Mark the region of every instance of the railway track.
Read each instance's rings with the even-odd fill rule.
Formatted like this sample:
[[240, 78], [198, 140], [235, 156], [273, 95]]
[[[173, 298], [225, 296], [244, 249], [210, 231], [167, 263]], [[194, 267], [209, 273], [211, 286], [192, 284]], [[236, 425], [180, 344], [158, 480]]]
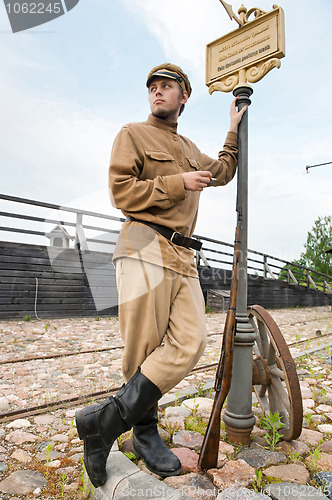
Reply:
[[[118, 349], [124, 349], [124, 344], [119, 346], [113, 346], [95, 349], [91, 349], [73, 352], [69, 352], [55, 353], [47, 355], [30, 356], [22, 358], [15, 357], [3, 360], [0, 360], [0, 366], [2, 365], [20, 363], [37, 360], [43, 360], [59, 358], [64, 357], [74, 356], [86, 354], [92, 354], [100, 352], [105, 352]], [[291, 347], [315, 340], [319, 340], [327, 337], [332, 336], [332, 332], [328, 334], [323, 334], [319, 336], [315, 336], [298, 341], [288, 344], [287, 343], [288, 347]], [[222, 335], [221, 331], [208, 334], [208, 337], [217, 336]], [[301, 323], [299, 322], [291, 325], [293, 326]], [[303, 324], [308, 322], [301, 322]]]
[[[74, 396], [61, 399], [16, 410], [0, 413], [0, 422], [9, 421], [19, 418], [25, 418], [41, 414], [50, 411], [75, 405], [83, 404], [90, 400], [97, 400], [105, 398], [108, 395], [117, 392], [121, 386], [100, 391]], [[95, 349], [89, 349], [73, 352], [64, 352], [45, 355], [32, 356], [21, 358], [16, 357], [0, 361], [0, 366], [27, 362], [54, 359], [63, 357], [78, 356], [85, 354], [91, 354], [123, 349], [123, 345], [112, 346]], [[318, 336], [317, 335], [287, 344], [290, 348], [314, 341], [319, 342], [323, 339], [332, 336], [332, 332]], [[188, 375], [188, 377], [199, 372], [207, 372], [216, 368], [219, 363], [215, 362], [213, 363], [200, 365], [194, 368]], [[207, 337], [219, 336], [223, 334], [220, 332], [212, 332]], [[293, 325], [309, 323], [307, 321], [294, 323]]]

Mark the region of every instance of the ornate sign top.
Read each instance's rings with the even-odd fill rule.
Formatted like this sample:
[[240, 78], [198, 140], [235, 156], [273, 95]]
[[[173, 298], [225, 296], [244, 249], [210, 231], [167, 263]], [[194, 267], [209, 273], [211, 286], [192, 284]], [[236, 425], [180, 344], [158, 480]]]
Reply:
[[[242, 86], [259, 81], [268, 72], [274, 67], [281, 67], [280, 58], [285, 57], [284, 12], [279, 6], [273, 4], [273, 11], [265, 12], [255, 7], [247, 11], [243, 4], [238, 11], [239, 17], [234, 14], [231, 6], [222, 0], [220, 0], [231, 19], [234, 18], [239, 25], [239, 28], [207, 45], [206, 76], [206, 82], [210, 93], [216, 90], [227, 92], [232, 91], [235, 86]], [[249, 17], [254, 14], [256, 18], [250, 22]]]
[[[224, 7], [230, 18], [230, 19], [234, 19], [239, 25], [240, 27], [249, 22], [249, 17], [254, 13], [255, 17], [257, 17], [263, 14], [266, 14], [266, 12], [256, 7], [252, 8], [248, 11], [247, 10], [242, 4], [239, 10], [238, 9], [238, 13], [240, 17], [237, 17], [234, 13], [231, 5], [226, 3], [224, 0], [220, 0], [220, 1]], [[274, 4], [272, 8], [274, 9], [278, 8], [278, 6]]]

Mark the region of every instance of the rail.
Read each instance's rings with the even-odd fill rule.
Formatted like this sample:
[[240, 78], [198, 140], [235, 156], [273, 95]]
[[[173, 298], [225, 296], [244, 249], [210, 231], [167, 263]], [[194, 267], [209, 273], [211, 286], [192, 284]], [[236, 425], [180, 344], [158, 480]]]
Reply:
[[[104, 251], [109, 251], [115, 245], [117, 236], [120, 230], [120, 225], [125, 219], [104, 214], [33, 200], [1, 194], [0, 199], [4, 202], [0, 205], [5, 208], [6, 201], [10, 203], [11, 211], [1, 210], [0, 215], [6, 225], [0, 224], [0, 240], [11, 241], [23, 243], [38, 244], [69, 247], [72, 241], [74, 249]], [[95, 219], [103, 219], [101, 227], [96, 225]], [[28, 213], [19, 213], [23, 210], [22, 206], [28, 207]], [[10, 225], [7, 221], [15, 221], [16, 225]], [[21, 226], [24, 221], [24, 227]]]
[[[2, 194], [0, 194], [1, 207], [0, 216], [0, 240], [24, 243], [71, 247], [78, 249], [111, 252], [113, 251], [123, 218], [98, 213], [49, 203]], [[280, 279], [291, 285], [298, 285], [328, 293], [332, 293], [332, 277], [309, 268], [263, 253], [248, 249], [248, 274], [266, 279]], [[203, 243], [202, 251], [196, 253], [196, 262], [198, 266], [215, 267], [231, 271], [233, 256], [233, 244], [198, 235], [193, 236]], [[99, 226], [95, 220], [103, 220]]]
[[[290, 285], [298, 285], [332, 294], [332, 277], [308, 267], [304, 266], [263, 253], [254, 250], [248, 249], [247, 259], [248, 263], [248, 273], [253, 277], [257, 276], [264, 279], [279, 280], [286, 282]], [[196, 236], [203, 244], [202, 250], [198, 253], [196, 258], [198, 265], [218, 267], [222, 267], [226, 269], [232, 269], [233, 249], [232, 244], [201, 236]]]
[[[107, 395], [118, 392], [121, 387], [119, 386], [91, 393], [87, 393], [68, 397], [58, 400], [36, 405], [5, 412], [0, 412], [0, 423], [14, 420], [18, 418], [26, 418], [32, 416], [43, 414], [52, 410], [80, 405], [89, 401], [104, 399]], [[36, 360], [57, 358], [55, 357], [78, 356], [88, 353], [96, 353], [104, 351], [110, 351], [114, 349], [123, 349], [124, 346], [111, 346], [106, 348], [85, 350], [76, 352], [65, 352], [58, 354], [53, 353], [52, 355], [24, 357], [20, 358], [15, 358], [0, 360], [0, 365], [22, 363]], [[317, 337], [317, 335], [313, 336], [287, 344], [289, 348], [294, 347], [298, 348], [301, 344], [308, 344], [304, 347], [304, 351], [300, 352], [293, 357], [296, 358], [306, 356], [307, 351], [328, 349], [330, 351], [332, 345], [329, 343], [321, 345], [322, 338], [330, 337], [332, 334], [328, 333]], [[190, 377], [195, 373], [200, 372], [208, 372], [215, 369], [219, 363], [216, 362], [206, 364], [202, 364], [193, 368], [185, 378]], [[216, 336], [220, 336], [221, 332], [208, 333], [208, 337]], [[312, 347], [311, 341], [318, 342], [317, 347]], [[186, 398], [186, 396], [176, 400], [179, 402]], [[307, 324], [306, 320], [298, 324]]]

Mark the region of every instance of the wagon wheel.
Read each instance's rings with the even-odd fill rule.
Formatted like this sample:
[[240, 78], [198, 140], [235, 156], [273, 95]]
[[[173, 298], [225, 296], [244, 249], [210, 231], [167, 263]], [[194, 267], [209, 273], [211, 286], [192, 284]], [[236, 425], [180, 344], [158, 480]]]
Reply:
[[279, 328], [270, 315], [263, 307], [255, 305], [248, 308], [249, 320], [255, 330], [257, 337], [254, 345], [253, 382], [254, 389], [259, 402], [265, 414], [278, 411], [285, 426], [278, 431], [286, 441], [298, 438], [302, 430], [303, 409], [302, 404], [302, 398], [298, 379], [295, 364], [282, 334]]

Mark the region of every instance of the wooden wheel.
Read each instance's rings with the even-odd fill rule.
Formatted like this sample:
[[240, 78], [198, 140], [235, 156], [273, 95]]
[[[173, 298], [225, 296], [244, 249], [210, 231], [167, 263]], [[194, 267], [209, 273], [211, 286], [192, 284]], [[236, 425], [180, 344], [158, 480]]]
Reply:
[[302, 404], [302, 398], [298, 379], [295, 364], [282, 334], [276, 323], [270, 315], [263, 307], [256, 305], [248, 308], [249, 320], [257, 335], [253, 350], [254, 357], [253, 370], [253, 386], [258, 400], [265, 414], [272, 413], [278, 411], [285, 426], [278, 431], [288, 441], [298, 438], [302, 430], [303, 409]]

